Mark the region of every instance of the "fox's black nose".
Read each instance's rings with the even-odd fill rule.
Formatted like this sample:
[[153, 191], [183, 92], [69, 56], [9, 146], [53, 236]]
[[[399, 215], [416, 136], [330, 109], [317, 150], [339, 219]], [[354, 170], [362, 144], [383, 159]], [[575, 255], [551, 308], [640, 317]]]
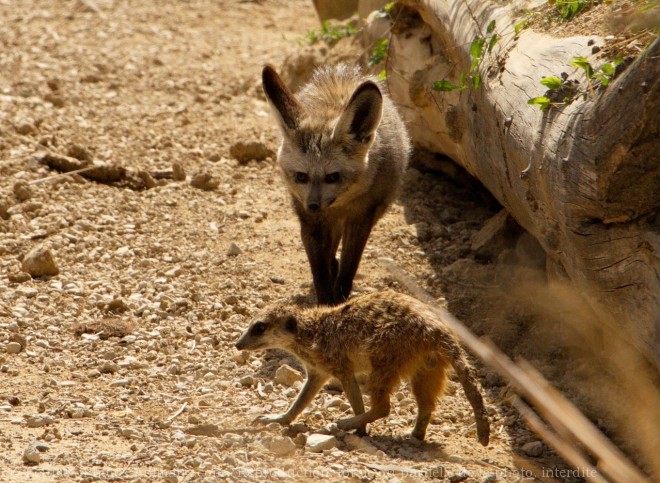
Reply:
[[320, 208], [320, 204], [315, 202], [309, 202], [307, 206], [310, 211], [314, 212], [319, 210]]

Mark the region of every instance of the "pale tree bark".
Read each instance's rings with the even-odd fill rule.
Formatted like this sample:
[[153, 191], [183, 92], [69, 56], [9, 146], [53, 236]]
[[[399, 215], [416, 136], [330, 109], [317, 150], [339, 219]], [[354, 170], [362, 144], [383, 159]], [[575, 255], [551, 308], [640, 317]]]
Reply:
[[[527, 103], [528, 99], [543, 95], [546, 89], [539, 81], [543, 76], [560, 76], [563, 71], [586, 86], [586, 78], [568, 63], [576, 56], [588, 57], [595, 67], [606, 61], [592, 57], [589, 39], [604, 45], [598, 37], [555, 38], [529, 29], [514, 35], [515, 14], [521, 6], [515, 3], [478, 0], [403, 0], [392, 30], [387, 67], [389, 91], [404, 115], [416, 145], [447, 155], [480, 180], [528, 232], [537, 238], [548, 255], [548, 267], [551, 274], [569, 279], [579, 288], [588, 287], [598, 300], [614, 312], [635, 342], [651, 359], [660, 360], [660, 42], [656, 41], [603, 90], [543, 112]], [[446, 78], [457, 84], [461, 72], [470, 72], [470, 43], [484, 33], [493, 19], [500, 39], [480, 68], [483, 78], [480, 88], [438, 93], [431, 90], [432, 82]], [[383, 34], [383, 19], [368, 27], [369, 42]]]

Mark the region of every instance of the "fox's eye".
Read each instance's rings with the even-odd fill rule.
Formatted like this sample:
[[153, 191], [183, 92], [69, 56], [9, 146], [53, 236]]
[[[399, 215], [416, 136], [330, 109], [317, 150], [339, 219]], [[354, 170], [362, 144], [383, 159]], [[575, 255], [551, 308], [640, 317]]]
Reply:
[[258, 336], [262, 335], [266, 330], [267, 327], [265, 323], [261, 322], [256, 322], [253, 326], [251, 330], [251, 335]]
[[307, 173], [301, 172], [296, 172], [294, 176], [294, 179], [296, 183], [303, 184], [307, 183], [309, 181], [309, 177]]
[[325, 183], [329, 184], [333, 184], [339, 182], [340, 178], [340, 174], [339, 172], [335, 172], [329, 174], [325, 176]]

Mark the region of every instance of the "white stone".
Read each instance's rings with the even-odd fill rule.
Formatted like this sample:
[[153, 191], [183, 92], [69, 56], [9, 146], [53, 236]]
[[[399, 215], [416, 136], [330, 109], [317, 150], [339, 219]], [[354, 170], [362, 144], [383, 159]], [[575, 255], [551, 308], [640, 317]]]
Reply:
[[39, 464], [41, 460], [41, 456], [39, 451], [33, 443], [30, 443], [23, 453], [22, 457], [24, 462], [28, 464]]
[[269, 451], [279, 456], [285, 456], [293, 453], [296, 449], [296, 445], [290, 437], [275, 437], [268, 443], [267, 447]]
[[301, 382], [304, 378], [300, 372], [285, 364], [277, 369], [274, 379], [276, 383], [280, 384], [291, 387], [295, 382]]
[[17, 354], [21, 352], [22, 348], [21, 344], [17, 342], [9, 342], [6, 346], [6, 352], [10, 354]]
[[319, 453], [325, 450], [329, 450], [337, 446], [337, 440], [334, 436], [330, 435], [316, 434], [312, 434], [307, 437], [306, 446], [305, 446], [308, 451]]

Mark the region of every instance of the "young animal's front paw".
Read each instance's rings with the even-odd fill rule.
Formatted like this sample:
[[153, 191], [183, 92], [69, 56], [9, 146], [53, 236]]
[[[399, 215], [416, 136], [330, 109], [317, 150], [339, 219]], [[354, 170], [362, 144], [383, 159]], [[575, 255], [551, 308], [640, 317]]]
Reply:
[[263, 415], [256, 418], [253, 422], [253, 424], [262, 424], [266, 425], [274, 422], [283, 425], [287, 425], [291, 423], [291, 418], [286, 414], [281, 414], [279, 415]]

